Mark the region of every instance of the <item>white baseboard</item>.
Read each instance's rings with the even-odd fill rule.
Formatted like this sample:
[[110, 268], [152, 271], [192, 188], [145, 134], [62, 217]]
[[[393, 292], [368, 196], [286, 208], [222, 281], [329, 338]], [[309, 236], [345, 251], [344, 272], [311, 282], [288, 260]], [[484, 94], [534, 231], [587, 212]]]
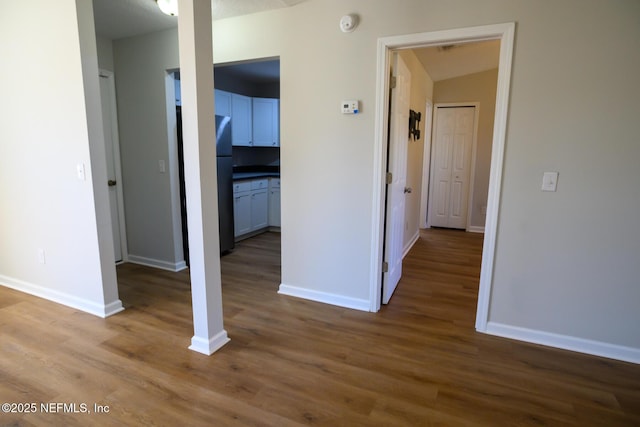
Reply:
[[159, 260], [128, 254], [128, 262], [132, 263], [160, 269], [174, 272], [178, 272], [187, 268], [185, 261], [181, 261], [177, 263], [173, 263], [161, 260]]
[[106, 304], [101, 304], [69, 294], [24, 281], [0, 275], [0, 285], [41, 298], [92, 314], [99, 317], [105, 318], [124, 310], [122, 303], [119, 299]]
[[513, 326], [493, 322], [489, 322], [485, 331], [478, 331], [493, 335], [523, 341], [558, 348], [588, 354], [623, 361], [638, 364], [640, 364], [640, 349], [563, 335]]
[[204, 338], [195, 336], [192, 337], [191, 344], [189, 347], [190, 350], [198, 352], [204, 354], [208, 356], [212, 354], [223, 346], [231, 340], [228, 338], [226, 330], [223, 330], [217, 334], [213, 337], [209, 339]]
[[367, 300], [348, 297], [340, 295], [317, 291], [283, 284], [280, 284], [278, 293], [284, 295], [290, 296], [338, 306], [363, 311], [370, 311], [370, 302]]
[[480, 233], [484, 234], [485, 232], [485, 227], [481, 226], [469, 226], [467, 230], [466, 230], [467, 232]]
[[412, 248], [415, 243], [416, 243], [420, 236], [420, 232], [418, 229], [415, 234], [412, 238], [411, 240], [403, 250], [403, 253], [402, 258], [404, 259], [409, 252]]

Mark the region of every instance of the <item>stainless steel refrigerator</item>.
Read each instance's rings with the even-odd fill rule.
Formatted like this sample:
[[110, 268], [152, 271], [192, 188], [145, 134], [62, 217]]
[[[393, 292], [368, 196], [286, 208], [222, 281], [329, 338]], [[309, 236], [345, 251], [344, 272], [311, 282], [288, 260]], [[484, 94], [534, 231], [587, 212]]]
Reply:
[[215, 115], [216, 127], [217, 176], [218, 186], [218, 208], [219, 218], [220, 252], [224, 253], [228, 252], [234, 248], [234, 223], [233, 200], [233, 186], [232, 177], [233, 173], [232, 156], [231, 121], [231, 117]]
[[[232, 179], [233, 170], [232, 163], [231, 118], [226, 116], [215, 116], [216, 130], [217, 173], [218, 193], [219, 230], [220, 240], [220, 254], [226, 254], [234, 248], [233, 186]], [[181, 107], [177, 106], [177, 119], [178, 149], [181, 207], [183, 244], [183, 249], [186, 263], [189, 265], [188, 230], [187, 225], [187, 213], [186, 194], [184, 174]]]

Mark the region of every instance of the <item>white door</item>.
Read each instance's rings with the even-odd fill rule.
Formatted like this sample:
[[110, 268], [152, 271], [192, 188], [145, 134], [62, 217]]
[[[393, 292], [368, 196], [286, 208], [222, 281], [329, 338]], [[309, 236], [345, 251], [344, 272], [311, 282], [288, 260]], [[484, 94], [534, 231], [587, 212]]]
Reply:
[[410, 103], [411, 73], [398, 53], [394, 53], [393, 72], [396, 84], [391, 96], [391, 103], [389, 139], [388, 172], [392, 174], [391, 182], [387, 187], [386, 224], [384, 251], [384, 259], [387, 265], [387, 272], [383, 274], [382, 295], [382, 303], [388, 303], [402, 275], [403, 237], [405, 210], [405, 198], [407, 155], [409, 139], [408, 130]]
[[431, 218], [430, 226], [462, 229], [466, 229], [469, 194], [472, 150], [475, 125], [475, 107], [437, 107], [435, 115], [435, 134], [433, 144], [433, 159], [434, 177], [432, 186], [430, 206]]
[[117, 145], [117, 125], [117, 121], [114, 116], [115, 108], [115, 91], [113, 88], [113, 75], [100, 71], [100, 87], [102, 108], [103, 126], [107, 167], [107, 183], [104, 184], [109, 186], [109, 198], [115, 259], [117, 263], [123, 260], [124, 224], [121, 215], [121, 208], [122, 198], [120, 181], [118, 183], [119, 159], [119, 151]]

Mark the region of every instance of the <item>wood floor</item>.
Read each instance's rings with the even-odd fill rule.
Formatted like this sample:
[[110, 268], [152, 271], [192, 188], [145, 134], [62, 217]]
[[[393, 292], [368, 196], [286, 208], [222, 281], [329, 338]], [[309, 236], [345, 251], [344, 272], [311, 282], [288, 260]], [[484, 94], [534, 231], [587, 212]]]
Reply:
[[[120, 296], [127, 309], [118, 315], [102, 319], [0, 286], [0, 402], [38, 403], [36, 414], [0, 413], [0, 425], [41, 426], [59, 425], [266, 426], [640, 426], [640, 366], [517, 342], [475, 333], [474, 324], [482, 238], [476, 234], [443, 230], [424, 232], [405, 261], [404, 276], [390, 304], [375, 315], [277, 295], [280, 276], [279, 235], [270, 233], [242, 242], [232, 254], [222, 258], [225, 327], [232, 341], [210, 358], [187, 349], [193, 332], [187, 273], [170, 273], [131, 264], [118, 267]], [[87, 404], [90, 413], [67, 413], [60, 406], [57, 413], [43, 413], [39, 403]], [[94, 402], [110, 412], [95, 414]]]

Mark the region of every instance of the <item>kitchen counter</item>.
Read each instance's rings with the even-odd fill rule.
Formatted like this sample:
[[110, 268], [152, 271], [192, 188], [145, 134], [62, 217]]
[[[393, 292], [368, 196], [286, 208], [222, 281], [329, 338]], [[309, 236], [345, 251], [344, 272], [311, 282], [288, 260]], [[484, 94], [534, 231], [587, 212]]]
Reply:
[[249, 179], [259, 178], [276, 177], [280, 177], [280, 172], [234, 172], [232, 176], [234, 181], [237, 181]]
[[233, 180], [236, 181], [251, 179], [273, 177], [280, 178], [280, 171], [279, 166], [261, 165], [251, 165], [249, 166], [234, 166], [233, 171]]

